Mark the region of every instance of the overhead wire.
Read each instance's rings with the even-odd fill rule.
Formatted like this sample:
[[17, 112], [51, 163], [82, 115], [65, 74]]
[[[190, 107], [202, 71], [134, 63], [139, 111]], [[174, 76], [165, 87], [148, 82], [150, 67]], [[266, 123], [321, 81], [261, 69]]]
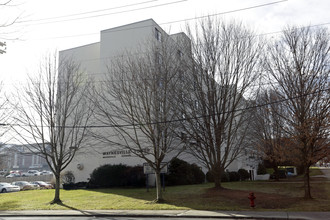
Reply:
[[[257, 8], [264, 7], [276, 4], [282, 3], [287, 1], [289, 0], [279, 0], [281, 1], [276, 1], [268, 3], [256, 5], [228, 11], [216, 13], [208, 15], [203, 16], [199, 16], [191, 18], [182, 19], [171, 21], [160, 23], [158, 24], [161, 25], [167, 25], [171, 24], [184, 22], [194, 20], [200, 19], [208, 17], [212, 17], [226, 14], [238, 12], [242, 11], [249, 10]], [[100, 33], [98, 32], [99, 33], [94, 33], [80, 34], [74, 35], [62, 36], [47, 38], [37, 39], [40, 40], [61, 39], [66, 38], [79, 37], [84, 36], [97, 35]], [[143, 28], [150, 27], [153, 27], [149, 25], [144, 25], [144, 26], [125, 28], [123, 28], [119, 30], [107, 30], [110, 32], [116, 32], [128, 30]]]
[[113, 10], [123, 8], [130, 7], [138, 5], [146, 4], [151, 2], [160, 1], [158, 0], [149, 0], [147, 1], [139, 2], [131, 4], [123, 5], [109, 8], [96, 10], [83, 12], [73, 14], [58, 16], [54, 17], [42, 18], [38, 19], [22, 20], [15, 22], [18, 23], [23, 23], [39, 21], [50, 20], [61, 18], [64, 18], [77, 16], [81, 15], [88, 14], [105, 11]]
[[[107, 16], [116, 14], [120, 14], [130, 12], [142, 10], [147, 9], [169, 5], [175, 4], [187, 1], [189, 0], [179, 0], [177, 1], [164, 3], [156, 5], [150, 6], [140, 7], [142, 8], [131, 9], [123, 11], [108, 13], [104, 14], [100, 14], [83, 17], [74, 18], [61, 20], [55, 21], [51, 21], [38, 23], [30, 24], [30, 26], [33, 25], [41, 25], [55, 23], [73, 21], [87, 19], [91, 18]], [[23, 22], [16, 22], [19, 23], [25, 23]], [[28, 22], [27, 20], [26, 22]]]
[[[242, 111], [249, 110], [262, 107], [269, 105], [277, 104], [291, 100], [297, 99], [306, 96], [312, 95], [323, 92], [330, 91], [330, 87], [309, 93], [307, 93], [292, 97], [287, 97], [287, 98], [274, 101], [270, 102], [263, 103], [256, 105], [236, 109], [219, 113], [202, 115], [189, 118], [186, 117], [173, 120], [144, 123], [113, 125], [96, 125], [78, 126], [80, 125], [72, 126], [55, 126], [53, 127], [70, 128], [110, 128], [119, 127], [117, 128], [126, 127], [143, 126], [160, 124], [164, 124], [192, 120], [196, 120], [207, 117], [214, 116], [220, 114], [227, 114]], [[28, 127], [51, 127], [46, 125], [42, 126], [29, 125], [15, 124], [7, 124], [3, 123], [2, 126], [7, 126]]]

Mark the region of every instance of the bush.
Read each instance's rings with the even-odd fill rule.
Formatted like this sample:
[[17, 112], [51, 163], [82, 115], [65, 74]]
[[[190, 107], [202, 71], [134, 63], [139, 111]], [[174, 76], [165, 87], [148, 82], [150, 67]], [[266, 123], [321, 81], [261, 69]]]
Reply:
[[169, 165], [169, 171], [165, 179], [167, 185], [181, 185], [198, 184], [203, 183], [205, 179], [205, 175], [199, 167], [195, 164], [190, 164], [185, 161], [175, 158], [176, 159], [172, 159]]
[[209, 182], [214, 182], [214, 179], [212, 174], [210, 174], [212, 173], [208, 171], [206, 174], [206, 181]]
[[221, 182], [229, 182], [230, 180], [229, 173], [227, 172], [223, 172], [221, 175]]
[[260, 175], [267, 174], [267, 170], [263, 163], [260, 163], [258, 164], [257, 175]]
[[192, 184], [200, 184], [205, 182], [205, 175], [203, 171], [195, 164], [193, 164], [192, 163], [191, 168], [194, 178], [194, 183]]
[[[221, 182], [229, 182], [230, 180], [229, 173], [227, 172], [223, 172], [221, 175]], [[206, 174], [206, 178], [207, 182], [214, 182], [214, 178], [211, 172], [207, 172]]]
[[136, 166], [132, 167], [127, 167], [127, 168], [124, 174], [125, 177], [124, 186], [135, 187], [141, 187], [145, 186], [146, 180], [144, 172], [142, 166]]
[[240, 180], [244, 181], [245, 180], [249, 179], [250, 177], [250, 175], [248, 171], [244, 169], [240, 169], [239, 168], [238, 173], [240, 177]]
[[238, 172], [233, 172], [235, 171], [231, 172], [229, 172], [228, 171], [229, 179], [230, 182], [235, 181], [239, 181], [240, 179], [240, 174], [239, 176]]
[[75, 183], [75, 177], [72, 171], [67, 171], [61, 176], [62, 180], [62, 181], [64, 184], [68, 184]]
[[88, 188], [103, 187], [116, 187], [137, 186], [145, 186], [145, 178], [143, 173], [143, 169], [141, 166], [131, 167], [123, 164], [111, 165], [107, 164], [99, 167], [94, 170], [90, 176], [90, 180], [88, 184]]

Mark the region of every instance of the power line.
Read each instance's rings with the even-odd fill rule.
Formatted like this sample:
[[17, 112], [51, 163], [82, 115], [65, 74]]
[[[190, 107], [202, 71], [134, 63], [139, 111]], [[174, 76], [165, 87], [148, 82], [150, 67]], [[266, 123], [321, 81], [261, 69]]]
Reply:
[[153, 8], [157, 7], [161, 7], [163, 6], [175, 4], [187, 1], [189, 0], [177, 0], [179, 1], [170, 2], [156, 5], [143, 7], [135, 9], [131, 9], [123, 11], [109, 13], [103, 14], [94, 15], [83, 17], [67, 19], [55, 21], [41, 22], [42, 23], [29, 24], [32, 25], [39, 25], [55, 23], [73, 21], [87, 19], [91, 18], [107, 16], [116, 14], [120, 14], [129, 12], [136, 11]]
[[158, 0], [151, 0], [147, 1], [130, 4], [114, 7], [109, 8], [105, 9], [101, 9], [97, 10], [84, 12], [80, 13], [66, 15], [53, 17], [44, 18], [38, 19], [34, 19], [18, 21], [15, 23], [23, 23], [39, 21], [51, 20], [60, 18], [64, 18], [77, 16], [86, 14], [90, 14], [98, 12], [113, 10], [123, 8], [139, 5], [146, 4], [151, 2], [160, 1]]
[[[171, 21], [167, 22], [159, 23], [159, 25], [167, 25], [177, 23], [194, 20], [208, 17], [212, 17], [216, 16], [221, 15], [238, 12], [242, 11], [249, 10], [257, 8], [264, 7], [276, 4], [282, 3], [287, 1], [289, 0], [280, 0], [282, 1], [277, 1], [264, 4], [257, 5], [243, 8], [227, 11], [213, 14], [205, 16], [201, 16], [192, 18], [189, 18]], [[57, 39], [68, 38], [77, 37], [94, 35], [98, 35], [100, 33], [98, 32], [99, 33], [95, 33], [79, 34], [75, 35], [61, 36], [49, 38], [37, 39], [40, 40]], [[123, 28], [119, 30], [111, 30], [108, 32], [116, 32], [130, 30], [137, 29], [141, 28], [152, 27], [151, 25], [146, 25], [144, 26], [135, 27], [127, 28]]]
[[[116, 127], [120, 128], [123, 127], [142, 126], [160, 124], [166, 124], [170, 123], [186, 121], [191, 120], [196, 120], [207, 117], [218, 115], [218, 114], [214, 114], [210, 114], [208, 115], [204, 115], [188, 118], [181, 118], [173, 120], [155, 122], [143, 123], [133, 124], [111, 125], [99, 125], [79, 126], [80, 125], [74, 126], [56, 126], [54, 127], [69, 128], [112, 128]], [[257, 108], [263, 107], [268, 105], [277, 104], [291, 100], [300, 98], [306, 96], [328, 91], [330, 91], [330, 87], [328, 88], [316, 91], [311, 93], [307, 93], [300, 95], [270, 102], [268, 102], [256, 105], [243, 108], [239, 108], [234, 110], [227, 111], [220, 113], [219, 114], [226, 114]], [[31, 125], [9, 124], [2, 124], [2, 126], [6, 126], [27, 127], [40, 127], [42, 126]], [[46, 125], [42, 127], [51, 127]]]

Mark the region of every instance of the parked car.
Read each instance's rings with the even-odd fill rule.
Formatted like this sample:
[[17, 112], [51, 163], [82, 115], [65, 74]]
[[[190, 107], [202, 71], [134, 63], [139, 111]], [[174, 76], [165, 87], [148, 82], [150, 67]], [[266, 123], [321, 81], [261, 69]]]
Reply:
[[20, 191], [20, 187], [18, 186], [13, 185], [8, 183], [1, 182], [0, 185], [0, 192], [2, 193], [11, 192], [15, 192]]
[[11, 173], [7, 175], [6, 178], [20, 177], [20, 174], [16, 173]]
[[40, 175], [51, 175], [54, 174], [50, 171], [47, 171], [45, 170], [41, 172]]
[[35, 182], [31, 182], [31, 184], [35, 184], [40, 185], [38, 186], [42, 189], [51, 189], [54, 187], [52, 185], [43, 181], [33, 181]]
[[15, 185], [20, 187], [20, 190], [27, 190], [34, 189], [34, 185], [33, 185], [26, 181], [16, 181], [18, 182], [13, 182], [12, 185]]
[[28, 176], [39, 176], [40, 174], [41, 173], [37, 170], [29, 170], [28, 172], [22, 173], [22, 175], [23, 177]]
[[39, 184], [36, 184], [32, 182], [28, 182], [33, 186], [33, 189], [40, 189], [40, 188]]

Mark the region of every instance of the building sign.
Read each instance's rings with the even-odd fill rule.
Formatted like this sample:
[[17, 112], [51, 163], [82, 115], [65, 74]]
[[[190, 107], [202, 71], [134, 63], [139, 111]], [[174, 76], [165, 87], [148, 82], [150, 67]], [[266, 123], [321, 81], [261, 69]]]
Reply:
[[[144, 174], [154, 174], [155, 172], [153, 168], [147, 163], [144, 163], [143, 166], [144, 170]], [[167, 173], [168, 171], [168, 167], [167, 163], [161, 163], [161, 167], [163, 167], [160, 172], [161, 173]]]
[[126, 157], [131, 157], [131, 153], [130, 150], [110, 150], [112, 151], [103, 152], [102, 154], [104, 159], [105, 158], [116, 158], [117, 156]]

